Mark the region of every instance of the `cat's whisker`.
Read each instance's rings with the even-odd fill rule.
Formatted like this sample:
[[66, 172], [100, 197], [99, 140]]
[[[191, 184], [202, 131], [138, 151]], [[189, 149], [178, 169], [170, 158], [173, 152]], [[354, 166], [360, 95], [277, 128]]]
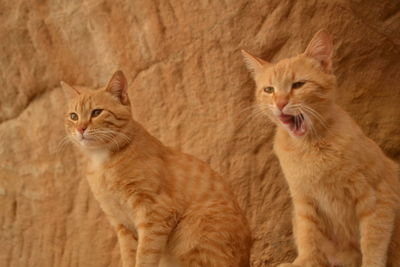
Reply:
[[[124, 134], [125, 133], [119, 132], [118, 132], [110, 130], [109, 133], [110, 134], [114, 136], [115, 137], [121, 138], [121, 139], [126, 142], [124, 143], [129, 143], [131, 142], [131, 138]], [[115, 140], [115, 138], [112, 138], [112, 139], [117, 145], [118, 150], [120, 147], [120, 143]], [[106, 132], [105, 134], [107, 134]]]
[[315, 116], [322, 120], [323, 120], [322, 114], [321, 116], [317, 111], [316, 111], [307, 105], [303, 105], [302, 107], [313, 113]]
[[[250, 121], [255, 120], [263, 116], [267, 116], [268, 108], [266, 105], [260, 104], [256, 103], [258, 104], [254, 104], [247, 108], [246, 108], [239, 113], [239, 115], [246, 113], [244, 112], [249, 112], [249, 115], [245, 116], [245, 117], [240, 119], [238, 128], [240, 129], [241, 128], [247, 123]], [[240, 116], [235, 116], [238, 117]]]
[[310, 107], [306, 105], [303, 105], [303, 108], [309, 112], [310, 114], [311, 115], [319, 121], [322, 126], [326, 129], [328, 129], [328, 128], [322, 116], [323, 115], [321, 115], [316, 111]]
[[250, 117], [249, 115], [249, 119], [259, 119], [261, 117], [267, 116], [267, 112], [268, 112], [266, 108], [264, 109], [259, 109], [252, 113]]
[[[300, 113], [307, 114], [310, 116], [314, 117], [325, 129], [328, 129], [324, 120], [320, 114], [310, 107], [304, 104], [299, 104], [294, 104], [290, 106], [299, 110], [300, 110]], [[307, 124], [313, 124], [311, 118], [309, 118], [308, 117]], [[314, 125], [312, 125], [314, 130], [316, 130], [315, 129]]]
[[106, 141], [106, 143], [110, 143], [110, 142], [115, 145], [115, 147], [119, 150], [120, 148], [119, 143], [115, 140], [114, 136], [111, 136], [104, 133], [101, 133], [97, 132], [97, 133], [92, 135], [94, 139], [99, 138], [102, 142]]
[[302, 113], [304, 117], [306, 124], [311, 132], [311, 133], [314, 137], [315, 138], [319, 139], [319, 134], [317, 130], [316, 131], [314, 123], [311, 119], [310, 116], [305, 110], [301, 110]]
[[255, 104], [248, 106], [242, 109], [237, 113], [234, 115], [238, 116], [242, 115], [244, 113], [251, 111], [253, 111], [257, 105], [258, 104]]
[[109, 129], [90, 129], [92, 130], [88, 133], [92, 136], [98, 135], [102, 135], [103, 137], [107, 137], [107, 141], [111, 141], [117, 145], [118, 150], [120, 146], [119, 145], [115, 138], [119, 138], [123, 141], [127, 143], [131, 142], [131, 138], [125, 134], [121, 132], [119, 132]]
[[119, 149], [120, 151], [120, 146], [118, 142], [113, 138], [110, 139], [110, 140], [112, 143], [113, 144], [116, 146], [113, 148], [116, 148], [118, 152]]
[[58, 143], [56, 149], [56, 154], [62, 153], [66, 147], [68, 143], [69, 144], [71, 141], [71, 137], [70, 139], [67, 135], [63, 137]]
[[309, 129], [314, 137], [318, 137], [319, 136], [318, 133], [315, 128], [314, 124], [306, 112], [303, 113], [305, 114], [304, 117], [306, 122], [309, 128]]
[[110, 129], [97, 129], [93, 131], [95, 132], [93, 133], [101, 133], [108, 134], [116, 136], [121, 137], [127, 141], [131, 141], [131, 138], [125, 134], [121, 132], [112, 130]]

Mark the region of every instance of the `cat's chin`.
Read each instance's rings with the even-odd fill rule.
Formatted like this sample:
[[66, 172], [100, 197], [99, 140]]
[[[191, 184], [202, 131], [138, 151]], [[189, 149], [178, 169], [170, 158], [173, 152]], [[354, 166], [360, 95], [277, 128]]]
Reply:
[[101, 146], [98, 142], [97, 140], [84, 138], [85, 139], [82, 139], [78, 140], [79, 145], [84, 148], [90, 149], [95, 148], [99, 148]]
[[282, 124], [285, 129], [293, 136], [297, 137], [301, 137], [305, 135], [307, 131], [307, 126], [305, 122], [304, 115], [300, 113], [301, 114], [295, 115], [281, 114], [278, 118], [279, 120]]

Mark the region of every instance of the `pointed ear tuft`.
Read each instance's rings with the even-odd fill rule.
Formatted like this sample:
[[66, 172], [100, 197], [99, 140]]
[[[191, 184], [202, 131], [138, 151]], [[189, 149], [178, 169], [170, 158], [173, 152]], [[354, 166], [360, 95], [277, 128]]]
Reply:
[[128, 88], [127, 87], [127, 81], [122, 71], [119, 70], [114, 73], [107, 86], [105, 90], [109, 92], [120, 100], [122, 104], [126, 105], [129, 104], [129, 100], [127, 92]]
[[315, 34], [304, 53], [305, 55], [313, 58], [319, 61], [324, 71], [330, 73], [332, 70], [332, 60], [333, 48], [332, 39], [330, 35], [326, 30], [322, 29]]
[[80, 92], [78, 90], [64, 82], [65, 81], [60, 81], [61, 86], [67, 99], [69, 100], [76, 97], [80, 95]]
[[243, 49], [242, 48], [241, 52], [243, 56], [245, 64], [249, 71], [250, 71], [254, 74], [258, 73], [263, 67], [270, 64], [270, 63], [262, 59], [252, 55]]

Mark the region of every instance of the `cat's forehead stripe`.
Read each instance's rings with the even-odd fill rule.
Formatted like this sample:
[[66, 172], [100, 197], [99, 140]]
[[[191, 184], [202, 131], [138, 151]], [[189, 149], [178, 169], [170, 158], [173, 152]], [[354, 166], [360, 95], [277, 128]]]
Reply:
[[278, 66], [273, 66], [269, 73], [269, 75], [267, 75], [267, 79], [266, 82], [267, 82], [269, 86], [274, 86], [279, 88], [280, 89], [284, 89], [288, 87], [294, 81], [296, 77], [295, 73], [292, 69], [282, 65], [276, 65]]
[[90, 110], [92, 105], [92, 101], [91, 97], [84, 95], [77, 101], [77, 102], [75, 106], [75, 110], [81, 113], [83, 113], [88, 110]]

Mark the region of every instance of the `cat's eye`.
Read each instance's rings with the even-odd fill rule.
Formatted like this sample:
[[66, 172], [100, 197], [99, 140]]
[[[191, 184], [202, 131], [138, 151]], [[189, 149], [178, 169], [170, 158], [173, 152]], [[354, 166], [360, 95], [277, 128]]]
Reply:
[[100, 109], [94, 109], [91, 114], [91, 117], [96, 117], [101, 114], [101, 112], [104, 110]]
[[75, 121], [78, 120], [78, 115], [75, 113], [70, 113], [69, 115], [70, 119]]
[[305, 84], [305, 81], [298, 81], [300, 82], [296, 82], [292, 84], [292, 89], [297, 89], [301, 87]]
[[273, 93], [274, 91], [274, 87], [266, 87], [262, 90], [265, 90], [263, 91], [269, 94]]

